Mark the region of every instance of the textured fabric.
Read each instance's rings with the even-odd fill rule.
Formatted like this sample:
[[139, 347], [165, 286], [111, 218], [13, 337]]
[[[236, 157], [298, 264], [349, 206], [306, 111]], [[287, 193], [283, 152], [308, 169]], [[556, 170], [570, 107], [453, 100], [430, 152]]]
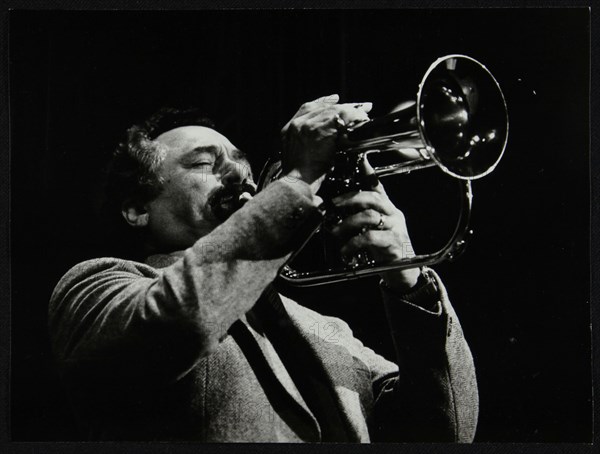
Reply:
[[[50, 333], [57, 362], [77, 414], [88, 429], [89, 439], [128, 440], [277, 441], [295, 442], [328, 440], [366, 442], [373, 440], [423, 440], [472, 441], [477, 418], [477, 389], [471, 355], [441, 282], [437, 277], [441, 311], [434, 313], [402, 302], [395, 294], [382, 290], [401, 368], [362, 345], [341, 319], [323, 316], [283, 297], [275, 309], [276, 320], [285, 320], [284, 330], [310, 377], [300, 377], [289, 364], [289, 353], [274, 341], [281, 333], [269, 335], [256, 303], [287, 258], [299, 231], [311, 229], [320, 215], [304, 183], [275, 182], [220, 226], [181, 254], [154, 257], [145, 264], [113, 258], [94, 259], [75, 266], [58, 282], [49, 306]], [[327, 405], [315, 405], [315, 395]]]

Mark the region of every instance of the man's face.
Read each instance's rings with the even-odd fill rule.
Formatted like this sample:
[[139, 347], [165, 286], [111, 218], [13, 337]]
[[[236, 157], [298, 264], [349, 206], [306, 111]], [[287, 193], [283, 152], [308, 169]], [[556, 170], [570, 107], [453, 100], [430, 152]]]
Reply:
[[153, 243], [162, 253], [189, 247], [198, 239], [212, 231], [220, 222], [214, 215], [207, 203], [211, 195], [222, 186], [241, 182], [245, 179], [252, 180], [250, 167], [242, 152], [235, 147], [227, 138], [210, 128], [199, 126], [184, 126], [166, 132], [154, 139], [168, 150], [158, 175], [164, 180], [162, 192], [145, 206], [148, 216], [148, 229]]

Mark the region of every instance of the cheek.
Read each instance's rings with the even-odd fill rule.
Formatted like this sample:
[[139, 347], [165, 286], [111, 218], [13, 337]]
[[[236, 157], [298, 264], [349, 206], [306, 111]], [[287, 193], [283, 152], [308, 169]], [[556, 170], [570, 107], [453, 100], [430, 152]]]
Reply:
[[202, 210], [208, 199], [209, 194], [220, 184], [213, 175], [187, 175], [177, 185], [178, 189], [175, 195], [178, 205], [185, 205], [192, 212], [197, 214]]

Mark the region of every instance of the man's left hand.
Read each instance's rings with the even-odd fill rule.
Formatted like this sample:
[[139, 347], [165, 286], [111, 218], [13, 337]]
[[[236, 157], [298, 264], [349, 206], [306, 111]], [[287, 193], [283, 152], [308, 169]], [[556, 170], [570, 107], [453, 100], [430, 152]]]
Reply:
[[[373, 190], [347, 193], [333, 199], [333, 204], [343, 217], [340, 223], [332, 227], [331, 232], [343, 245], [341, 250], [342, 256], [351, 257], [360, 252], [365, 252], [374, 260], [378, 262], [390, 262], [415, 255], [412, 246], [407, 230], [405, 216], [391, 201], [380, 182]], [[393, 270], [380, 274], [387, 287], [402, 292], [407, 292], [415, 285], [420, 274], [420, 268], [413, 268], [402, 270]], [[374, 173], [365, 158], [365, 166], [368, 173]]]

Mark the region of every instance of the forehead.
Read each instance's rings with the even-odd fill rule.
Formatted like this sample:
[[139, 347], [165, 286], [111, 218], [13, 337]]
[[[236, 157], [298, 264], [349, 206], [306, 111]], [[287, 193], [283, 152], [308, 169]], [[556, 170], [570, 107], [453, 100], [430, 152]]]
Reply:
[[235, 148], [227, 138], [213, 129], [202, 126], [183, 126], [165, 132], [157, 137], [155, 141], [166, 145], [171, 149], [183, 152], [196, 148], [207, 148], [226, 149]]

